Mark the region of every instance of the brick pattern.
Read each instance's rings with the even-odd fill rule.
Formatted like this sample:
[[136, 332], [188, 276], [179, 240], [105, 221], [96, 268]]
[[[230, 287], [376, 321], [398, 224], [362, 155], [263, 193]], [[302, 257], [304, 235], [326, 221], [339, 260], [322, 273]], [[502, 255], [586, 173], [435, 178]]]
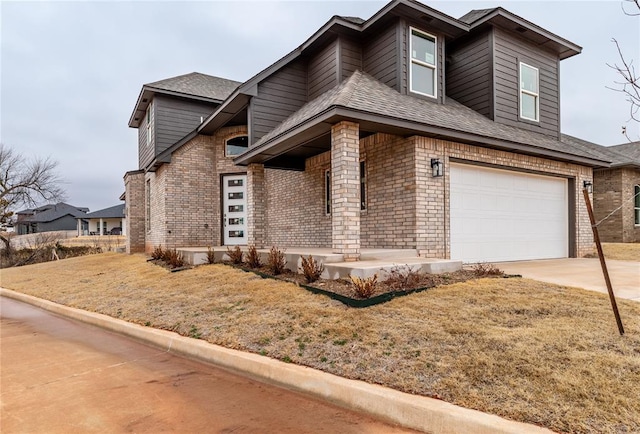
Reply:
[[330, 153], [326, 152], [306, 160], [304, 172], [270, 169], [265, 169], [265, 244], [288, 247], [326, 247], [331, 245], [331, 216], [326, 214], [324, 206], [324, 175], [326, 170], [330, 168]]
[[157, 172], [149, 172], [145, 174], [145, 187], [148, 183], [149, 188], [145, 188], [145, 205], [147, 200], [150, 202], [150, 212], [149, 225], [145, 227], [146, 232], [145, 243], [145, 252], [150, 253], [156, 246], [171, 247], [176, 246], [169, 246], [166, 236], [166, 219], [165, 215], [166, 203], [166, 188], [165, 188], [167, 173], [170, 169], [169, 165], [164, 165], [159, 168]]
[[125, 190], [125, 226], [124, 231], [126, 235], [126, 252], [130, 254], [135, 253], [144, 252], [145, 248], [145, 197], [144, 172], [129, 172], [124, 176]]
[[360, 140], [360, 159], [365, 161], [366, 175], [366, 209], [361, 211], [361, 247], [366, 248], [416, 248], [416, 170], [414, 162], [413, 144], [401, 137], [387, 134], [375, 134]]
[[264, 222], [265, 210], [265, 172], [264, 165], [260, 164], [250, 164], [247, 168], [247, 214], [248, 226], [247, 241], [248, 245], [253, 245], [259, 248], [264, 247], [265, 233], [265, 226]]
[[[596, 221], [602, 221], [598, 227], [600, 238], [602, 242], [640, 242], [640, 226], [635, 226], [634, 211], [634, 203], [633, 198], [635, 185], [640, 185], [640, 170], [636, 169], [619, 168], [615, 169], [598, 170], [594, 172], [593, 192], [593, 205]], [[618, 208], [620, 208], [617, 212], [612, 212]]]
[[[425, 257], [448, 258], [450, 254], [449, 236], [450, 232], [449, 221], [449, 194], [438, 195], [438, 191], [449, 192], [449, 178], [450, 160], [476, 162], [539, 173], [566, 177], [575, 179], [573, 190], [569, 196], [574, 198], [576, 232], [575, 236], [575, 253], [579, 258], [593, 251], [593, 237], [589, 219], [582, 193], [583, 180], [592, 180], [592, 169], [588, 167], [530, 156], [423, 137], [415, 137], [408, 140], [414, 140], [416, 144], [416, 157], [417, 171], [424, 174], [419, 176], [419, 188], [417, 202], [425, 204], [431, 202], [437, 204], [432, 208], [427, 208], [427, 213], [417, 212], [422, 219], [418, 224], [418, 230], [425, 224], [428, 231], [438, 232], [431, 235], [423, 234], [418, 236], [417, 247], [420, 255]], [[430, 158], [440, 158], [445, 164], [444, 178], [431, 178]], [[437, 205], [442, 200], [444, 205]]]
[[345, 261], [358, 260], [360, 255], [360, 209], [359, 144], [359, 125], [353, 122], [343, 121], [332, 126], [331, 137], [331, 176], [332, 218], [332, 246], [333, 252], [343, 254]]

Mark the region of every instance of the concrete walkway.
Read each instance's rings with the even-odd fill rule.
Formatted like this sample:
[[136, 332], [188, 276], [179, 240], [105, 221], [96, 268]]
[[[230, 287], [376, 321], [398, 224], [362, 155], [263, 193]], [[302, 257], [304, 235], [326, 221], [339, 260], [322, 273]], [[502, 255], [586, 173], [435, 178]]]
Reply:
[[[561, 259], [509, 262], [499, 263], [497, 266], [508, 274], [519, 274], [527, 278], [566, 286], [577, 287], [607, 293], [607, 290], [600, 263], [597, 258], [566, 258]], [[640, 302], [640, 262], [613, 260], [606, 261], [615, 296], [618, 298], [629, 299]]]
[[306, 367], [295, 365], [255, 354], [238, 351], [214, 345], [200, 340], [184, 337], [172, 332], [145, 327], [103, 315], [68, 307], [0, 287], [0, 295], [31, 304], [65, 317], [85, 322], [144, 342], [159, 348], [168, 353], [174, 353], [205, 361], [256, 379], [326, 400], [335, 405], [375, 417], [385, 422], [429, 433], [519, 434], [552, 433], [549, 429], [504, 419], [497, 416], [464, 408], [439, 400], [405, 393], [377, 385], [344, 378]]

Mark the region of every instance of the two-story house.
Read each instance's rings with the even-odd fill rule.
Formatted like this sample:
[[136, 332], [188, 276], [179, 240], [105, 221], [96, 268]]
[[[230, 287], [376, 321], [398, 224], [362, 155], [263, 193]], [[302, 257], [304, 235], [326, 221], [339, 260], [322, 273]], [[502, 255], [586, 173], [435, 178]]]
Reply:
[[[496, 261], [580, 256], [592, 250], [591, 229], [581, 193], [584, 181], [592, 182], [593, 168], [607, 167], [609, 162], [581, 141], [560, 133], [560, 61], [580, 53], [581, 47], [503, 9], [472, 11], [458, 20], [413, 0], [393, 0], [368, 19], [334, 16], [299, 47], [244, 83], [192, 74], [144, 86], [129, 125], [139, 129], [140, 170], [125, 174], [129, 251], [148, 251], [159, 244], [167, 247], [235, 245], [330, 248], [346, 260], [358, 260], [362, 249], [413, 249], [418, 256], [466, 261]], [[160, 113], [170, 101], [174, 111], [162, 119]]]

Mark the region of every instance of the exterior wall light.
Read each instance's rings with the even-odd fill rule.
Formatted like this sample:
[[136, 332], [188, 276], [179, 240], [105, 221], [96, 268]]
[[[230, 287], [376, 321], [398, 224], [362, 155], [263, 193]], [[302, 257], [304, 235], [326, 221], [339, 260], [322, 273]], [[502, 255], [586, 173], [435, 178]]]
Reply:
[[431, 159], [432, 176], [435, 177], [442, 177], [443, 175], [444, 170], [444, 166], [443, 162], [438, 159]]
[[587, 190], [588, 193], [592, 193], [593, 191], [593, 185], [591, 181], [586, 180], [584, 181], [583, 182], [583, 188]]

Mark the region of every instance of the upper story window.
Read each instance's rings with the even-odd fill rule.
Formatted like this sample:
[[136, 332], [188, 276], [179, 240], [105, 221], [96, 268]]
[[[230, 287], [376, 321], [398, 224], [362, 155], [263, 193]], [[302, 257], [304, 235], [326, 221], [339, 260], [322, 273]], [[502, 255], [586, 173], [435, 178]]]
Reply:
[[640, 225], [640, 185], [635, 185], [634, 188], [634, 221], [635, 225]]
[[237, 136], [226, 140], [225, 145], [225, 156], [235, 156], [241, 154], [248, 149], [248, 135], [243, 135], [241, 136]]
[[410, 28], [410, 51], [411, 55], [410, 64], [410, 91], [430, 97], [436, 97], [437, 92], [436, 87], [437, 67], [436, 52], [437, 40], [435, 36], [420, 31], [414, 28]]
[[520, 85], [520, 118], [537, 122], [539, 121], [539, 70], [536, 68], [524, 63], [520, 63], [519, 73]]

